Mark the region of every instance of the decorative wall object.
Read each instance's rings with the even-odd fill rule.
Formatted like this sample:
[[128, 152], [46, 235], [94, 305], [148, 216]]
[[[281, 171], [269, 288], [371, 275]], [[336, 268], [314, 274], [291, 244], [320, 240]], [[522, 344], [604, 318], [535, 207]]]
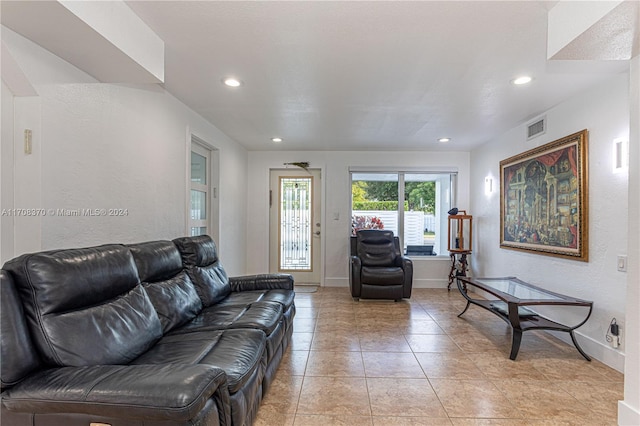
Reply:
[[454, 208], [448, 211], [448, 246], [447, 250], [450, 252], [472, 252], [473, 222], [473, 217], [467, 214], [465, 210], [459, 210], [458, 208]]
[[501, 227], [500, 244], [502, 248], [526, 251], [541, 254], [588, 262], [588, 133], [586, 129], [571, 135], [509, 158], [500, 162], [501, 188], [500, 213]]
[[298, 167], [303, 169], [308, 172], [309, 172], [308, 167], [309, 169], [310, 163], [308, 162], [286, 162], [288, 163], [283, 163], [283, 165], [288, 166], [290, 165]]

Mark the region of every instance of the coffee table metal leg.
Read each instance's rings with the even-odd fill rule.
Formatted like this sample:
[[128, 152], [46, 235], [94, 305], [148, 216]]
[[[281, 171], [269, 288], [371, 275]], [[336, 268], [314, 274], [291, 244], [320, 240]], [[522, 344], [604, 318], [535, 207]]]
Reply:
[[591, 359], [582, 349], [578, 343], [575, 337], [573, 330], [572, 330], [569, 332], [574, 345], [579, 352], [586, 360], [591, 361]]
[[459, 317], [465, 313], [469, 307], [470, 305], [470, 303], [467, 299], [467, 303], [464, 309], [461, 313], [457, 315]]
[[512, 330], [513, 335], [512, 338], [512, 346], [511, 350], [510, 357], [511, 360], [515, 360], [519, 351], [520, 343], [521, 345], [522, 335], [522, 331], [514, 328]]

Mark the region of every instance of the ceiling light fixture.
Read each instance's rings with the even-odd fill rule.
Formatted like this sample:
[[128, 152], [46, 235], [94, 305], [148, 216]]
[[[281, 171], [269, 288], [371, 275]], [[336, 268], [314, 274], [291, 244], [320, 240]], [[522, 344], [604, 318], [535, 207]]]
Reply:
[[270, 140], [275, 143], [279, 143], [283, 141], [283, 139], [279, 137], [274, 137]]
[[450, 141], [452, 139], [448, 138], [444, 137], [446, 138], [442, 138], [438, 139], [438, 142], [445, 143]]
[[517, 78], [516, 78], [511, 82], [515, 85], [523, 85], [528, 83], [532, 81], [532, 78], [529, 76], [522, 76]]
[[223, 79], [223, 84], [224, 84], [229, 87], [238, 87], [242, 85], [242, 83], [240, 80], [233, 78], [230, 77], [228, 78]]

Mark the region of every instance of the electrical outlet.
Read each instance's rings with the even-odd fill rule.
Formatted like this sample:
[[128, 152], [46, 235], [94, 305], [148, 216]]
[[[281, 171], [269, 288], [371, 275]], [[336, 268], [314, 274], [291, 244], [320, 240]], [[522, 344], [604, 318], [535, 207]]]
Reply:
[[621, 272], [626, 272], [627, 270], [627, 256], [625, 255], [618, 255], [617, 258], [617, 270]]

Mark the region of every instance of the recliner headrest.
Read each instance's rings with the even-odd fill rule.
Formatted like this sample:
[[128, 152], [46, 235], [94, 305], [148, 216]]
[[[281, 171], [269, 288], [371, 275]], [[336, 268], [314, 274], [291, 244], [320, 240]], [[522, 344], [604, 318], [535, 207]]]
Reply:
[[357, 255], [361, 260], [363, 266], [394, 266], [397, 255], [396, 246], [393, 231], [383, 230], [361, 230], [357, 232]]
[[388, 244], [389, 242], [393, 242], [394, 235], [393, 231], [389, 230], [361, 230], [357, 232], [357, 238], [359, 242], [367, 244]]

